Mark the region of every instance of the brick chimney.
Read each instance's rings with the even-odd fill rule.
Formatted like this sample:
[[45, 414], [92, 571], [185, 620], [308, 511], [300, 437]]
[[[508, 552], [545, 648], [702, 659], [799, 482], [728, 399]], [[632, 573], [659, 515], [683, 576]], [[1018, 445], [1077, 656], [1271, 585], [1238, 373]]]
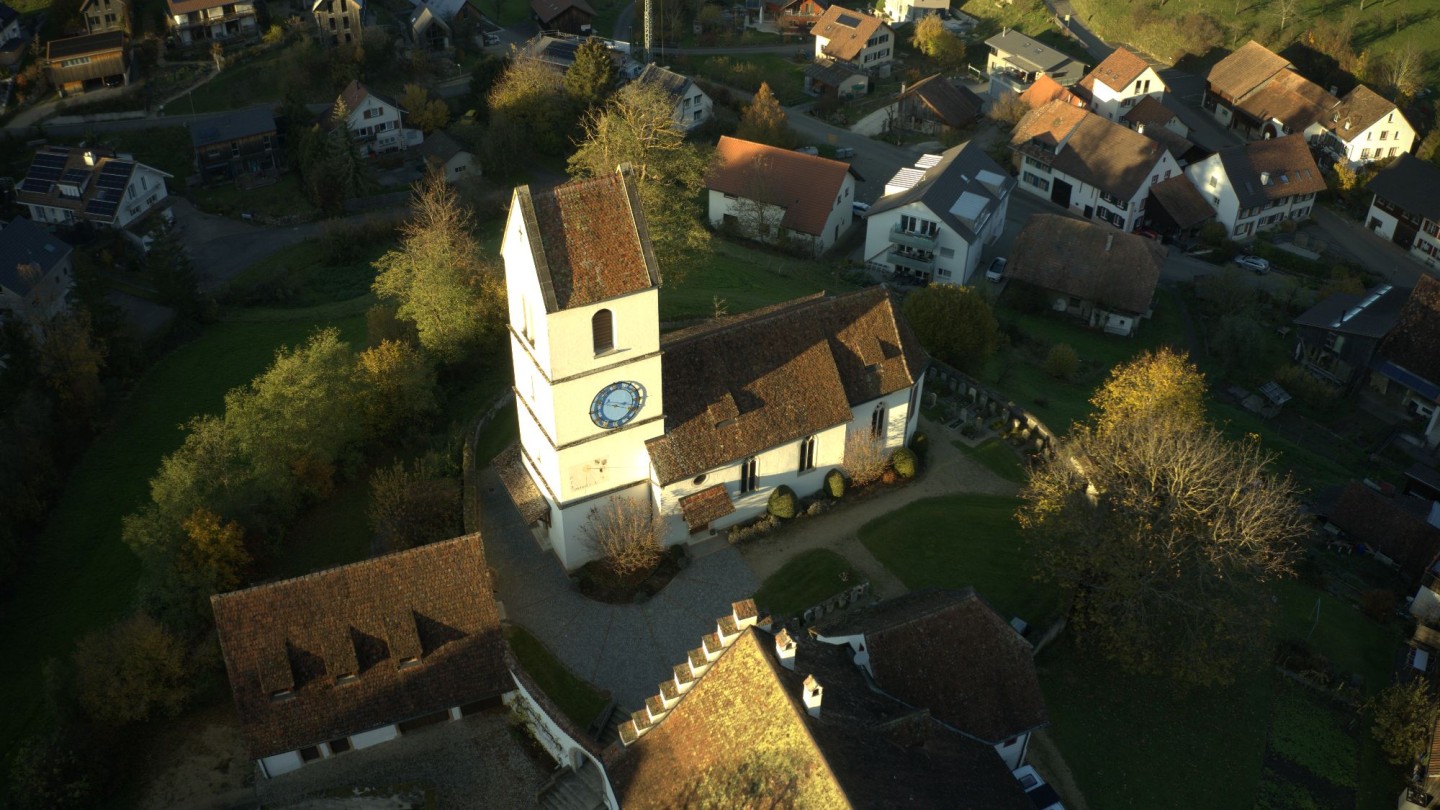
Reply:
[[796, 643], [786, 630], [782, 628], [775, 638], [777, 656], [781, 665], [788, 670], [795, 671]]
[[90, 150], [86, 150], [83, 154], [84, 161], [87, 166], [92, 167], [96, 165], [96, 157], [94, 152]]
[[1142, 122], [1137, 124], [1136, 131], [1139, 134], [1145, 134], [1146, 124]]
[[802, 700], [807, 712], [810, 716], [818, 718], [821, 714], [821, 706], [823, 695], [823, 688], [812, 675], [806, 677], [802, 685]]
[[1114, 234], [1107, 234], [1107, 239], [1105, 248], [1105, 252], [1109, 252], [1113, 248]]

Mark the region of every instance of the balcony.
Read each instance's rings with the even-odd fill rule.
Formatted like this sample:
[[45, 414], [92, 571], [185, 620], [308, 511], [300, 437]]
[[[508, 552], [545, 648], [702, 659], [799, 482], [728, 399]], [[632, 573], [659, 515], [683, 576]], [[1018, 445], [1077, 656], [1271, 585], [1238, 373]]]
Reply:
[[894, 244], [931, 251], [935, 249], [938, 239], [938, 234], [926, 235], [905, 231], [897, 225], [890, 230], [889, 241]]
[[933, 274], [935, 263], [934, 259], [926, 259], [896, 251], [891, 251], [886, 254], [886, 262], [899, 267], [907, 268], [914, 271], [927, 274]]

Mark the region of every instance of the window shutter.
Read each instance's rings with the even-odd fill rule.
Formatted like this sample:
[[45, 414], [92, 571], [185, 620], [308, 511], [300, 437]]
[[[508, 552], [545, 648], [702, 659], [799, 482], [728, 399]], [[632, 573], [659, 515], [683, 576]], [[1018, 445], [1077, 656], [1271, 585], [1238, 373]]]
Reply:
[[611, 311], [607, 309], [600, 309], [592, 318], [592, 333], [595, 355], [612, 350], [614, 346], [613, 315]]

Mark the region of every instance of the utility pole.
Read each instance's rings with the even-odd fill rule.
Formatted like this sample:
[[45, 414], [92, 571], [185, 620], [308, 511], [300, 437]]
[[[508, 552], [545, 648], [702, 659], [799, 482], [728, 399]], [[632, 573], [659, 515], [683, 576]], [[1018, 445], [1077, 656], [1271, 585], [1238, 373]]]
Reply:
[[654, 17], [653, 0], [642, 0], [643, 4], [643, 62], [648, 64], [654, 61]]

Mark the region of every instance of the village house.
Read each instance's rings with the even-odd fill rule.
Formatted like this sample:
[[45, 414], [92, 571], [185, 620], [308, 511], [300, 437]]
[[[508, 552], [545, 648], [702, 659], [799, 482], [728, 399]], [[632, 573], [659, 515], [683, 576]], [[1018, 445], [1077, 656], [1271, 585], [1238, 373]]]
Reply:
[[[965, 626], [966, 619], [919, 622], [941, 626], [945, 639], [910, 651], [892, 647], [886, 663], [897, 665], [907, 658], [923, 658], [911, 678], [882, 667], [887, 679], [877, 690], [847, 645], [822, 642], [772, 626], [769, 617], [758, 617], [752, 599], [736, 604], [659, 686], [659, 692], [620, 726], [621, 749], [607, 751], [607, 770], [618, 805], [628, 810], [696, 806], [751, 807], [762, 797], [783, 797], [787, 806], [812, 808], [943, 807], [959, 810], [1030, 810], [1034, 807], [993, 746], [952, 727], [951, 720], [969, 720], [992, 712], [1009, 717], [1029, 713], [1032, 706], [998, 706], [992, 703], [960, 708], [961, 702], [1006, 699], [1023, 690], [1027, 699], [1039, 699], [1031, 663], [1029, 683], [1017, 690], [988, 680], [1005, 676], [1026, 643], [1020, 639], [994, 644], [987, 631]], [[873, 628], [878, 636], [899, 641], [910, 629], [904, 625]], [[960, 666], [984, 684], [945, 676]], [[947, 645], [969, 640], [990, 644], [978, 649]], [[932, 698], [939, 702], [934, 708], [911, 700]], [[915, 688], [928, 676], [932, 689]], [[997, 654], [1002, 661], [975, 660]]]
[[356, 44], [361, 42], [365, 11], [364, 0], [311, 0], [311, 14], [316, 26], [315, 34], [318, 42], [325, 45]]
[[26, 52], [29, 44], [25, 36], [25, 30], [21, 14], [15, 9], [3, 2], [0, 2], [0, 67], [12, 68], [20, 63]]
[[1367, 227], [1378, 235], [1389, 239], [1430, 268], [1440, 267], [1440, 186], [1440, 167], [1403, 153], [1390, 165], [1378, 172], [1366, 186], [1374, 194], [1366, 219]]
[[1189, 129], [1171, 109], [1153, 97], [1148, 96], [1142, 98], [1119, 118], [1119, 122], [1164, 146], [1182, 167], [1208, 156], [1210, 152], [1189, 141]]
[[1332, 505], [1321, 505], [1322, 513], [1329, 524], [1341, 530], [1349, 541], [1363, 546], [1379, 560], [1395, 567], [1412, 584], [1434, 579], [1426, 576], [1430, 567], [1440, 553], [1440, 528], [1428, 522], [1432, 507], [1428, 500], [1403, 494], [1396, 496], [1385, 495], [1358, 481], [1350, 481]]
[[1032, 733], [1050, 724], [1033, 659], [1033, 648], [1008, 621], [971, 588], [960, 590], [926, 588], [870, 606], [854, 609], [817, 627], [816, 641], [848, 649], [855, 667], [865, 670], [866, 680], [882, 693], [908, 706], [926, 710], [931, 718], [959, 734], [992, 747], [1010, 771], [1024, 765]]
[[585, 0], [531, 0], [532, 16], [542, 31], [553, 31], [580, 36], [588, 36], [593, 32], [594, 10]]
[[104, 88], [129, 85], [130, 65], [125, 33], [117, 30], [103, 33], [53, 40], [46, 44], [45, 67], [51, 83], [64, 95], [73, 95]]
[[889, 22], [898, 23], [917, 22], [924, 16], [950, 10], [951, 6], [949, 0], [885, 0], [882, 9], [884, 16]]
[[1371, 389], [1416, 421], [1420, 433], [1412, 441], [1429, 449], [1440, 445], [1440, 281], [1422, 273], [1401, 310], [1399, 322], [1382, 341], [1372, 364]]
[[969, 141], [938, 155], [924, 155], [913, 168], [902, 169], [886, 183], [883, 195], [870, 208], [865, 216], [866, 234], [864, 256], [870, 266], [882, 266], [891, 273], [910, 274], [935, 283], [970, 284], [985, 246], [994, 242], [1003, 233], [1010, 194], [1017, 182], [1006, 170], [993, 161], [979, 145]]
[[1088, 103], [1071, 89], [1062, 86], [1049, 76], [1041, 74], [1018, 96], [1028, 109], [1037, 109], [1053, 100], [1059, 100], [1068, 105], [1088, 109]]
[[[418, 146], [423, 142], [423, 133], [419, 130], [403, 128], [403, 110], [391, 99], [374, 93], [357, 80], [353, 80], [341, 93], [327, 119], [327, 126], [332, 127], [342, 124], [348, 128], [365, 154], [371, 156]], [[344, 121], [336, 121], [336, 115], [343, 109]]]
[[846, 100], [865, 95], [870, 91], [870, 77], [867, 71], [853, 63], [820, 56], [803, 69], [805, 92], [812, 95], [831, 97], [841, 100]]
[[480, 178], [481, 168], [474, 155], [448, 134], [442, 131], [437, 131], [426, 138], [416, 150], [423, 160], [427, 170], [438, 172], [442, 175], [447, 183], [453, 184], [467, 178]]
[[68, 309], [67, 297], [74, 285], [71, 247], [50, 235], [45, 229], [26, 218], [17, 217], [7, 225], [0, 227], [0, 317], [19, 319], [39, 326]]
[[409, 20], [408, 33], [410, 40], [416, 48], [432, 53], [444, 53], [449, 51], [451, 46], [451, 28], [449, 23], [440, 17], [427, 5], [419, 5], [413, 10]]
[[277, 178], [284, 164], [280, 154], [279, 139], [274, 116], [268, 104], [231, 112], [221, 113], [189, 124], [195, 165], [204, 183], [227, 182], [233, 181], [245, 188], [268, 184]]
[[777, 21], [781, 34], [803, 35], [808, 33], [817, 19], [824, 14], [831, 4], [829, 0], [765, 0], [764, 9], [772, 19]]
[[1141, 100], [1147, 98], [1158, 100], [1169, 90], [1153, 67], [1143, 59], [1120, 46], [1076, 84], [1076, 91], [1088, 100], [1090, 109], [1108, 120], [1118, 122], [1124, 114]]
[[124, 229], [164, 206], [168, 193], [165, 182], [171, 175], [105, 149], [46, 146], [36, 153], [24, 178], [16, 188], [16, 201], [27, 208], [30, 218], [37, 222], [71, 226], [84, 222], [100, 226]]
[[1150, 186], [1150, 196], [1145, 209], [1145, 225], [1168, 237], [1184, 240], [1196, 238], [1202, 227], [1215, 219], [1215, 210], [1183, 173]]
[[1300, 221], [1310, 217], [1316, 193], [1325, 190], [1325, 181], [1302, 135], [1295, 134], [1223, 148], [1217, 153], [1184, 169], [1185, 175], [1216, 211], [1216, 220], [1225, 226], [1231, 239], [1250, 239], [1259, 231], [1275, 229], [1284, 220]]
[[1084, 75], [1086, 65], [1017, 31], [1005, 29], [1002, 33], [991, 37], [985, 43], [989, 50], [986, 63], [986, 71], [990, 81], [990, 97], [998, 100], [1004, 92], [1020, 96], [1043, 76], [1047, 76], [1060, 86], [1069, 88], [1077, 84]]
[[[85, 22], [87, 33], [94, 34], [112, 31], [119, 31], [129, 34], [131, 25], [129, 3], [124, 0], [86, 0], [81, 4], [80, 13]], [[5, 38], [0, 35], [0, 42]]]
[[1113, 230], [1065, 216], [1050, 214], [1035, 214], [1017, 237], [1004, 274], [1012, 282], [1027, 283], [1051, 295], [1052, 309], [1082, 319], [1089, 327], [1126, 337], [1133, 334], [1142, 318], [1148, 318], [1166, 250], [1155, 240]]
[[180, 45], [187, 46], [212, 40], [219, 41], [256, 38], [260, 34], [257, 12], [253, 0], [166, 0], [168, 26], [172, 35]]
[[1354, 166], [1410, 153], [1417, 133], [1395, 104], [1363, 85], [1358, 85], [1322, 116], [1316, 125], [1306, 130], [1307, 139], [1332, 162]]
[[817, 257], [829, 250], [852, 225], [855, 182], [858, 175], [851, 166], [843, 162], [730, 137], [722, 135], [705, 182], [708, 198], [708, 220], [713, 228], [730, 230], [751, 239], [805, 249]]
[[886, 290], [877, 287], [838, 297], [812, 296], [660, 336], [658, 301], [660, 276], [632, 172], [624, 166], [618, 173], [541, 190], [516, 189], [503, 240], [520, 439], [518, 451], [498, 464], [509, 493], [537, 538], [569, 571], [598, 556], [584, 532], [598, 511], [630, 498], [655, 511], [665, 546], [701, 540], [763, 513], [772, 491], [784, 484], [803, 497], [819, 491], [828, 472], [862, 457], [886, 458], [914, 433], [923, 373], [928, 361]]
[[713, 109], [713, 100], [700, 88], [690, 78], [654, 64], [648, 64], [634, 81], [643, 85], [658, 87], [674, 100], [673, 117], [677, 124], [688, 131], [701, 125], [710, 119]]
[[0, 43], [7, 43], [21, 38], [23, 33], [22, 20], [21, 14], [14, 8], [0, 1]]
[[832, 4], [815, 23], [810, 32], [815, 38], [815, 58], [825, 57], [852, 63], [867, 71], [872, 71], [883, 77], [888, 76], [895, 46], [893, 31], [881, 19]]
[[1320, 379], [1345, 389], [1352, 388], [1367, 380], [1380, 343], [1399, 321], [1401, 309], [1409, 296], [1410, 290], [1383, 284], [1364, 295], [1340, 293], [1329, 296], [1294, 319], [1296, 341], [1295, 356], [1305, 369]]
[[949, 131], [953, 132], [972, 126], [982, 115], [983, 100], [965, 86], [958, 85], [938, 73], [907, 86], [903, 85], [897, 100], [894, 126], [900, 129], [936, 135]]
[[1143, 222], [1149, 188], [1182, 172], [1176, 159], [1157, 142], [1122, 125], [1057, 99], [1027, 113], [1012, 131], [1011, 146], [1023, 189], [1091, 219], [1100, 219], [1124, 231], [1132, 231]]
[[[519, 51], [519, 57], [533, 60], [565, 73], [574, 63], [579, 48], [588, 38], [560, 33], [543, 33], [531, 38]], [[607, 45], [607, 50], [618, 77], [625, 79], [634, 79], [642, 72], [643, 66], [630, 57], [628, 47], [622, 48], [613, 41], [599, 40]]]

